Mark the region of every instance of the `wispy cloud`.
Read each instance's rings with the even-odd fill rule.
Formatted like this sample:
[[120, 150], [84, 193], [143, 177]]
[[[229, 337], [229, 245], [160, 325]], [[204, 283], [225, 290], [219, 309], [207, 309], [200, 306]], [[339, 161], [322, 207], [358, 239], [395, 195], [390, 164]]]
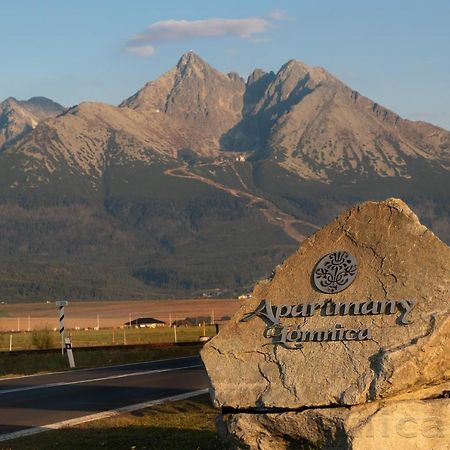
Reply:
[[216, 18], [192, 21], [182, 20], [167, 20], [156, 22], [150, 25], [147, 30], [132, 37], [126, 45], [125, 51], [142, 57], [148, 57], [152, 56], [155, 50], [154, 45], [159, 43], [184, 41], [196, 38], [210, 38], [226, 36], [235, 36], [246, 39], [254, 38], [254, 35], [263, 33], [270, 29], [272, 25], [270, 21], [260, 17], [250, 17], [239, 19], [226, 19]]
[[292, 19], [285, 10], [277, 9], [275, 9], [269, 13], [269, 17], [274, 20], [290, 20]]

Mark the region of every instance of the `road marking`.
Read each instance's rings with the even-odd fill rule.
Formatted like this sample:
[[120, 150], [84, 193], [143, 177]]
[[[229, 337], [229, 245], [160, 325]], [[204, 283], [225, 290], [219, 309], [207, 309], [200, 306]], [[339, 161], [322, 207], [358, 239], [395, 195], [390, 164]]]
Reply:
[[13, 380], [34, 377], [42, 376], [43, 377], [53, 375], [63, 374], [68, 373], [74, 373], [99, 370], [111, 368], [115, 368], [131, 366], [143, 364], [157, 363], [159, 362], [172, 361], [184, 359], [194, 358], [198, 357], [195, 355], [191, 355], [189, 356], [179, 357], [173, 358], [154, 360], [123, 364], [117, 365], [103, 366], [70, 370], [65, 370], [54, 372], [46, 372], [27, 375], [4, 377], [0, 377], [0, 387], [2, 381], [9, 380]]
[[33, 390], [68, 386], [87, 383], [100, 381], [104, 381], [114, 379], [119, 379], [128, 377], [145, 375], [168, 372], [172, 371], [195, 368], [203, 367], [203, 364], [195, 364], [197, 365], [184, 366], [175, 368], [157, 369], [150, 370], [118, 375], [81, 380], [69, 382], [65, 382], [53, 383], [41, 385], [24, 387], [20, 388], [16, 388], [5, 390], [0, 390], [0, 395]]
[[[91, 371], [111, 368], [124, 367], [133, 366], [143, 364], [156, 363], [160, 362], [180, 360], [184, 359], [197, 358], [198, 360], [199, 356], [197, 355], [192, 355], [188, 356], [178, 357], [172, 358], [155, 360], [138, 362], [133, 363], [129, 363], [118, 365], [103, 366], [91, 368], [78, 369], [76, 370], [70, 371], [70, 373], [85, 371]], [[67, 373], [67, 371], [63, 371], [60, 373]]]
[[97, 420], [108, 418], [119, 415], [123, 413], [131, 412], [158, 405], [165, 402], [173, 402], [182, 400], [208, 393], [208, 388], [203, 389], [164, 398], [136, 404], [123, 407], [98, 413], [80, 417], [42, 426], [0, 435], [0, 442], [36, 434], [43, 432], [60, 429], [60, 428], [73, 426]]

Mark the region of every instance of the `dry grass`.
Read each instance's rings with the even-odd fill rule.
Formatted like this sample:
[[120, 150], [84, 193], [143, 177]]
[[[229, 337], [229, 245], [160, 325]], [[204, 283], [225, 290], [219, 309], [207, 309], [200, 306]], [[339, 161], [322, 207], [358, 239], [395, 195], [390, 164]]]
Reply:
[[[87, 368], [148, 361], [186, 356], [198, 355], [202, 346], [200, 345], [176, 346], [156, 348], [132, 348], [120, 347], [116, 349], [99, 350], [81, 349], [74, 351], [74, 355], [77, 368]], [[59, 353], [37, 353], [39, 354], [29, 353], [24, 354], [18, 353], [0, 352], [0, 377], [5, 376], [15, 376], [32, 374], [37, 373], [45, 373], [64, 370], [70, 370], [66, 354], [63, 356]]]
[[[68, 330], [64, 336], [71, 338], [73, 346], [76, 349], [82, 347], [121, 345], [174, 343], [174, 329], [170, 327], [148, 328], [133, 328], [112, 329], [114, 328], [96, 330], [92, 329], [86, 330]], [[41, 347], [37, 346], [34, 338], [38, 331], [9, 333], [7, 332], [0, 332], [0, 352], [9, 350], [10, 340], [12, 334], [12, 350], [29, 350], [43, 348], [59, 348], [61, 345], [60, 335], [58, 331], [47, 331], [43, 330], [41, 334], [48, 333], [49, 346], [45, 347]], [[176, 327], [177, 342], [198, 342], [201, 336], [204, 334], [209, 337], [215, 336], [216, 332], [215, 326], [208, 325], [206, 326], [186, 326]]]
[[207, 395], [188, 400], [172, 403], [168, 403], [132, 413], [122, 414], [117, 417], [91, 422], [80, 426], [42, 433], [37, 435], [10, 441], [4, 444], [4, 448], [10, 448], [14, 450], [30, 449], [41, 450], [71, 450], [78, 448], [85, 450], [97, 450], [103, 448], [110, 450], [121, 449], [154, 450], [214, 450], [223, 448], [218, 441], [214, 424], [215, 416], [219, 413], [211, 405]]
[[[189, 299], [187, 300], [158, 300], [136, 301], [70, 302], [65, 311], [67, 329], [82, 328], [93, 328], [97, 326], [97, 315], [101, 328], [107, 328], [120, 327], [126, 322], [137, 317], [152, 317], [167, 322], [188, 317], [210, 316], [214, 315], [215, 322], [221, 322], [224, 317], [232, 316], [242, 303], [235, 299]], [[7, 331], [28, 330], [28, 317], [30, 317], [30, 329], [49, 327], [53, 329], [58, 327], [58, 310], [53, 301], [49, 303], [9, 304], [0, 304], [0, 330]]]

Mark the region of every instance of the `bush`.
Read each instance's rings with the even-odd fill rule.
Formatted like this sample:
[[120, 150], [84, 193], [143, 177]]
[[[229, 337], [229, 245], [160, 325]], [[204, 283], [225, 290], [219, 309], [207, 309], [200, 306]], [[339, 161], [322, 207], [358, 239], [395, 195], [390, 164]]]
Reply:
[[41, 349], [47, 349], [55, 347], [56, 343], [54, 333], [48, 328], [42, 328], [44, 329], [33, 330], [31, 336], [31, 341], [34, 348]]

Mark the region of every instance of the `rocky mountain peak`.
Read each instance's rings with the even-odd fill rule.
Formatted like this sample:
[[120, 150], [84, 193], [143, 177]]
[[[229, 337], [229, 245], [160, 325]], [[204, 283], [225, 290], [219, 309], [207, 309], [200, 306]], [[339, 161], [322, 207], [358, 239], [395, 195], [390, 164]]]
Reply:
[[322, 67], [310, 66], [301, 61], [292, 59], [282, 66], [277, 73], [277, 77], [280, 81], [285, 82], [288, 80], [307, 80], [310, 84], [315, 85], [324, 82], [338, 81]]
[[266, 72], [263, 70], [259, 68], [256, 68], [248, 77], [247, 81], [247, 85], [250, 85], [256, 82], [265, 75], [266, 75]]
[[191, 128], [190, 135], [201, 133], [208, 140], [211, 151], [218, 150], [219, 146], [218, 140], [222, 134], [231, 128], [240, 120], [242, 113], [245, 83], [237, 73], [225, 74], [212, 67], [194, 52], [190, 51], [182, 55], [176, 66], [156, 80], [147, 84], [139, 91], [120, 105], [141, 111], [163, 113], [173, 119], [182, 120], [184, 124]]
[[193, 52], [190, 51], [182, 55], [176, 66], [176, 78], [178, 82], [182, 79], [198, 79], [203, 80], [211, 78], [227, 78], [227, 76], [212, 67], [199, 56]]
[[[230, 294], [251, 285], [256, 278], [267, 276], [273, 267], [297, 247], [298, 242], [358, 200], [399, 196], [407, 199], [416, 212], [442, 237], [450, 242], [450, 132], [428, 124], [406, 121], [340, 82], [324, 70], [292, 59], [276, 73], [255, 69], [245, 83], [237, 73], [223, 74], [190, 51], [171, 69], [136, 92], [118, 107], [96, 102], [82, 102], [54, 118], [42, 119], [52, 114], [53, 101], [39, 97], [23, 101], [10, 98], [0, 105], [0, 253], [8, 263], [8, 270], [0, 273], [0, 296], [23, 299], [23, 273], [27, 273], [26, 297], [34, 300], [63, 295], [73, 289], [78, 298], [106, 298], [139, 291], [143, 299], [167, 289], [167, 294], [200, 295], [215, 286]], [[362, 236], [355, 215], [341, 217], [341, 229]], [[404, 207], [397, 201], [382, 207], [389, 219]], [[49, 274], [58, 274], [61, 267], [67, 267], [68, 278], [56, 286]], [[368, 225], [376, 223], [379, 209], [370, 207]], [[359, 248], [374, 262], [374, 255], [363, 241]], [[408, 232], [417, 226], [412, 220], [403, 228]], [[387, 282], [394, 282], [385, 263]], [[317, 239], [324, 253], [326, 239]], [[420, 243], [431, 233], [420, 233]], [[91, 267], [89, 279], [84, 267]], [[386, 294], [375, 279], [382, 296]]]
[[178, 83], [182, 80], [189, 80], [190, 83], [197, 79], [201, 82], [210, 82], [210, 80], [220, 80], [223, 82], [230, 81], [231, 78], [211, 66], [195, 53], [190, 51], [182, 55], [176, 66], [176, 82]]
[[34, 97], [25, 101], [20, 101], [13, 97], [9, 97], [0, 103], [0, 148], [4, 145], [13, 141], [35, 128], [40, 121], [50, 117], [54, 117], [64, 111], [64, 107], [53, 101], [44, 97]]
[[23, 109], [31, 112], [32, 111], [39, 116], [47, 116], [46, 112], [52, 111], [51, 117], [53, 113], [58, 114], [64, 111], [64, 107], [58, 103], [48, 98], [40, 96], [33, 97], [27, 100], [19, 100], [14, 97], [10, 96], [0, 103], [0, 108], [4, 110], [6, 108], [10, 108]]
[[188, 51], [181, 56], [176, 66], [179, 69], [183, 69], [187, 67], [204, 66], [209, 66], [201, 57], [192, 51]]
[[227, 74], [228, 78], [232, 81], [241, 84], [243, 81], [242, 77], [236, 72], [231, 72]]
[[[307, 179], [314, 179], [329, 182], [340, 172], [357, 176], [401, 177], [409, 179], [413, 174], [409, 160], [433, 161], [446, 170], [449, 166], [448, 152], [450, 137], [448, 132], [426, 124], [421, 125], [403, 120], [395, 114], [357, 93], [322, 68], [310, 66], [301, 61], [291, 59], [275, 73], [256, 68], [249, 76], [246, 83], [237, 73], [224, 74], [212, 67], [194, 52], [190, 51], [181, 56], [176, 66], [155, 80], [150, 82], [120, 105], [120, 111], [108, 109], [108, 126], [122, 130], [126, 121], [131, 135], [139, 135], [139, 139], [146, 140], [148, 131], [154, 136], [157, 128], [160, 144], [152, 143], [152, 148], [162, 149], [167, 142], [178, 144], [164, 150], [173, 155], [181, 148], [187, 147], [200, 154], [218, 156], [220, 150], [254, 152], [256, 157], [276, 159], [280, 166]], [[16, 111], [26, 111], [27, 120], [13, 130], [8, 128], [8, 139], [27, 128], [34, 128], [40, 119], [35, 117], [34, 107], [48, 107], [53, 104], [50, 100], [37, 97], [24, 102], [9, 101], [20, 106]], [[98, 129], [104, 126], [104, 107], [97, 113], [98, 106], [92, 105], [87, 108], [81, 107], [70, 114], [98, 124]], [[171, 132], [169, 138], [165, 138], [169, 124], [180, 133]], [[1, 123], [12, 122], [3, 117]]]
[[0, 105], [3, 106], [9, 105], [14, 103], [18, 103], [17, 99], [14, 97], [11, 96], [7, 98], [4, 101], [0, 102]]
[[46, 97], [40, 96], [36, 96], [31, 98], [26, 101], [21, 102], [26, 104], [30, 107], [41, 110], [41, 112], [51, 112], [55, 114], [60, 114], [66, 109], [62, 105]]
[[287, 62], [281, 66], [280, 71], [280, 72], [288, 70], [301, 70], [305, 72], [310, 72], [312, 68], [302, 61], [294, 59], [292, 59]]

